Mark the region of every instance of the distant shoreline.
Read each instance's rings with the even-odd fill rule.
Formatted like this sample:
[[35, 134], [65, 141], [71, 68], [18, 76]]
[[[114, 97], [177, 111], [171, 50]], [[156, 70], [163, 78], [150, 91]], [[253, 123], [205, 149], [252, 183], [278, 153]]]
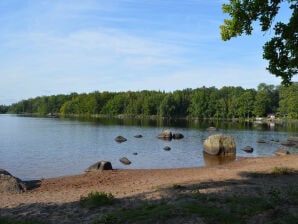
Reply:
[[65, 115], [58, 113], [49, 114], [45, 115], [36, 113], [23, 113], [19, 114], [9, 113], [2, 113], [2, 114], [32, 117], [57, 118], [105, 118], [124, 119], [122, 120], [129, 119], [136, 119], [140, 120], [144, 119], [153, 120], [188, 120], [190, 121], [195, 120], [200, 121], [198, 120], [205, 121], [218, 121], [239, 122], [243, 122], [254, 123], [258, 124], [275, 123], [279, 124], [286, 123], [298, 124], [298, 120], [296, 119], [282, 118], [271, 119], [266, 117], [260, 117], [260, 119], [255, 118], [257, 117], [245, 118], [214, 118], [216, 117], [210, 118], [205, 118], [186, 116], [177, 116], [165, 117], [157, 115], [128, 115], [122, 114], [116, 115], [94, 114], [69, 114]]

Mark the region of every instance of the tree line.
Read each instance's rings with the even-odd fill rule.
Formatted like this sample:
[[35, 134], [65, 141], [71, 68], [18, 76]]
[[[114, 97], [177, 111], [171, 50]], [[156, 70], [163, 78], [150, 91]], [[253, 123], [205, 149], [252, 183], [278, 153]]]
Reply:
[[24, 114], [22, 113], [45, 115], [50, 114], [73, 115], [92, 115], [97, 114], [114, 116], [116, 115], [139, 116], [150, 116], [154, 115], [162, 117], [185, 117], [225, 119], [240, 118], [263, 117], [269, 114], [276, 114], [280, 116], [287, 116], [294, 119], [298, 118], [298, 83], [288, 86], [277, 86], [260, 83], [257, 89], [245, 89], [241, 87], [223, 87], [219, 89], [215, 87], [203, 87], [195, 89], [190, 89], [178, 90], [173, 92], [155, 91], [139, 91], [135, 92], [131, 91], [123, 92], [100, 92], [84, 93], [80, 94], [76, 93], [47, 96], [43, 96], [20, 101], [9, 106], [1, 106], [0, 108], [2, 113], [7, 113]]

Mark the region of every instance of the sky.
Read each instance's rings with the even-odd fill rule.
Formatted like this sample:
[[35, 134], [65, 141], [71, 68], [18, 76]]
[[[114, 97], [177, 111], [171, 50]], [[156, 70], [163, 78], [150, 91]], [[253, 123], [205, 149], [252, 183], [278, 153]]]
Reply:
[[[245, 88], [256, 88], [261, 83], [279, 85], [282, 80], [266, 71], [267, 61], [262, 59], [263, 44], [270, 39], [271, 31], [263, 34], [257, 27], [251, 36], [242, 36], [226, 42], [221, 40], [219, 27], [228, 16], [222, 13], [221, 6], [225, 1], [219, 0], [73, 0], [0, 0], [0, 104], [8, 105], [24, 99], [47, 95], [68, 94], [73, 92], [86, 93], [97, 91], [126, 91], [159, 90], [168, 92], [188, 88], [235, 86], [241, 86]], [[288, 18], [288, 12], [280, 12], [280, 18]]]

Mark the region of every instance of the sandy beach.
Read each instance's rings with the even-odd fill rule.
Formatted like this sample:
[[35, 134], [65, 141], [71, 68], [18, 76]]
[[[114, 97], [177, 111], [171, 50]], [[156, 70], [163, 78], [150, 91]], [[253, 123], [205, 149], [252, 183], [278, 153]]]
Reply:
[[[77, 175], [46, 179], [41, 180], [36, 188], [27, 191], [23, 193], [0, 193], [0, 216], [14, 217], [18, 219], [27, 218], [34, 218], [40, 220], [44, 220], [50, 223], [88, 223], [100, 216], [99, 212], [89, 211], [80, 207], [79, 202], [81, 196], [86, 196], [90, 191], [106, 192], [111, 193], [118, 199], [123, 200], [123, 203], [130, 204], [132, 201], [157, 200], [165, 196], [165, 191], [161, 190], [168, 188], [174, 185], [188, 186], [193, 185], [200, 185], [208, 183], [208, 187], [204, 188], [201, 193], [220, 192], [225, 186], [225, 184], [219, 184], [233, 181], [236, 186], [241, 186], [247, 182], [253, 174], [271, 174], [274, 167], [285, 167], [296, 172], [298, 171], [298, 155], [287, 155], [287, 156], [259, 158], [239, 158], [235, 161], [228, 164], [211, 167], [203, 167], [174, 169], [152, 170], [126, 170], [94, 171]], [[270, 181], [278, 181], [276, 177], [271, 177], [262, 181], [262, 177], [254, 180], [254, 184], [264, 187], [269, 186]], [[289, 179], [280, 182], [280, 187], [290, 184], [294, 186], [298, 186], [298, 179], [296, 174], [288, 177]], [[235, 190], [243, 191], [251, 188], [239, 188]]]

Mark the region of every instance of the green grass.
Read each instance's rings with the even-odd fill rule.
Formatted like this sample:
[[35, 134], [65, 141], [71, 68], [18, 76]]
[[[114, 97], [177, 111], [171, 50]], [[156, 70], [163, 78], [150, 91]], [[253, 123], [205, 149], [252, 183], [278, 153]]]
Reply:
[[9, 219], [10, 218], [0, 217], [0, 224], [44, 224], [44, 222], [41, 222], [29, 219], [21, 221], [17, 221]]
[[[288, 192], [290, 199], [283, 198], [280, 192], [276, 188], [272, 187], [267, 194], [260, 196], [241, 195], [225, 196], [214, 194], [206, 194], [202, 193], [198, 190], [193, 190], [187, 195], [172, 203], [169, 201], [163, 200], [162, 202], [150, 203], [145, 203], [142, 205], [136, 207], [132, 207], [124, 210], [114, 210], [114, 212], [104, 214], [98, 223], [112, 224], [129, 223], [162, 223], [179, 222], [181, 223], [188, 220], [193, 220], [198, 217], [208, 224], [227, 223], [231, 224], [235, 223], [239, 224], [244, 223], [254, 217], [258, 219], [259, 215], [264, 216], [266, 221], [277, 223], [297, 223], [297, 215], [279, 210], [280, 203], [289, 203], [295, 207], [297, 204], [298, 191], [292, 187]], [[184, 200], [178, 201], [181, 199], [190, 199], [188, 200]]]
[[207, 223], [227, 223], [231, 224], [235, 223], [242, 223], [241, 219], [237, 217], [232, 216], [224, 211], [220, 208], [214, 207], [198, 204], [194, 202], [183, 202], [185, 203], [170, 204], [172, 205], [164, 204], [145, 204], [135, 208], [120, 212], [108, 213], [104, 215], [99, 223], [111, 224], [130, 223], [163, 223], [174, 218], [180, 220], [184, 220], [190, 217], [193, 218], [194, 216], [204, 218]]
[[287, 215], [279, 217], [272, 222], [272, 224], [293, 224], [298, 223], [298, 216], [296, 215]]
[[[239, 224], [256, 221], [261, 219], [266, 223], [284, 224], [289, 223], [298, 223], [298, 217], [295, 212], [298, 205], [298, 191], [295, 185], [288, 186], [284, 193], [276, 186], [272, 186], [260, 195], [256, 196], [244, 193], [238, 194], [205, 193], [196, 186], [188, 187], [180, 185], [174, 185], [170, 188], [177, 194], [174, 198], [171, 197], [156, 201], [145, 201], [139, 206], [130, 204], [128, 207], [122, 208], [127, 205], [122, 204], [120, 200], [115, 203], [114, 197], [111, 193], [99, 192], [91, 192], [85, 197], [82, 196], [80, 200], [81, 205], [86, 208], [97, 208], [102, 206], [114, 204], [114, 207], [110, 207], [108, 212], [104, 214], [102, 209], [98, 215], [101, 218], [94, 221], [93, 224], [115, 224], [132, 223], [136, 224], [153, 223], [188, 223], [190, 220], [195, 222], [196, 218], [200, 219], [207, 224]], [[41, 222], [31, 221], [13, 221], [0, 217], [0, 224], [42, 224]], [[292, 209], [286, 210], [282, 205], [286, 205]]]
[[114, 197], [110, 192], [109, 194], [104, 192], [90, 192], [87, 197], [81, 196], [80, 201], [81, 206], [85, 208], [95, 208], [107, 205], [112, 205], [114, 202]]
[[241, 216], [250, 215], [254, 215], [259, 214], [265, 211], [273, 208], [273, 206], [271, 202], [267, 198], [251, 196], [243, 195], [236, 195], [238, 196], [234, 196], [226, 197], [225, 200], [226, 205], [229, 207], [231, 213], [236, 214]]
[[298, 207], [298, 191], [295, 187], [295, 189], [293, 188], [289, 188], [288, 192], [289, 198], [290, 196], [290, 201], [291, 203], [297, 205]]
[[287, 175], [292, 173], [292, 170], [290, 168], [284, 167], [274, 167], [272, 173], [272, 174], [277, 175]]

